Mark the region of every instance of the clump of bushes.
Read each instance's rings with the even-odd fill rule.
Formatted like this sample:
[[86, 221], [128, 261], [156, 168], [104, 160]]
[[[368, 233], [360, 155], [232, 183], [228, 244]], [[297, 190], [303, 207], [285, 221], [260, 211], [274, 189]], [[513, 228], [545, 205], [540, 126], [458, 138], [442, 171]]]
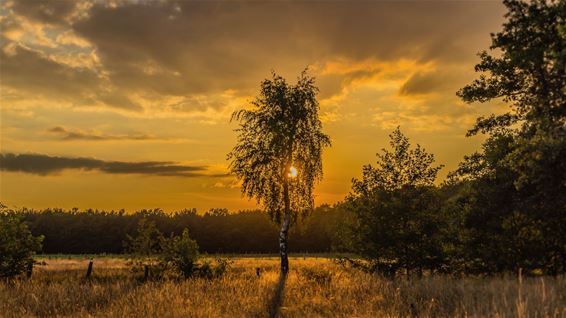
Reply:
[[159, 261], [158, 257], [161, 251], [161, 246], [164, 238], [161, 232], [157, 228], [155, 223], [144, 218], [139, 221], [135, 236], [127, 235], [127, 239], [123, 243], [125, 250], [130, 254], [129, 264], [132, 271], [137, 272], [149, 270], [150, 268], [154, 268], [158, 265]]
[[41, 250], [41, 244], [43, 240], [43, 236], [33, 236], [29, 229], [19, 216], [12, 211], [8, 210], [0, 202], [0, 278], [7, 279], [20, 275], [30, 268], [34, 262], [33, 257], [37, 251]]
[[190, 237], [188, 229], [184, 229], [181, 235], [177, 236], [173, 235], [166, 237], [157, 229], [154, 222], [143, 219], [139, 221], [137, 232], [135, 237], [129, 236], [124, 243], [130, 254], [130, 264], [133, 271], [138, 272], [143, 270], [146, 280], [150, 275], [154, 278], [178, 278], [201, 277], [210, 279], [219, 277], [225, 274], [230, 267], [230, 263], [227, 259], [217, 258], [213, 261], [201, 259], [197, 242]]

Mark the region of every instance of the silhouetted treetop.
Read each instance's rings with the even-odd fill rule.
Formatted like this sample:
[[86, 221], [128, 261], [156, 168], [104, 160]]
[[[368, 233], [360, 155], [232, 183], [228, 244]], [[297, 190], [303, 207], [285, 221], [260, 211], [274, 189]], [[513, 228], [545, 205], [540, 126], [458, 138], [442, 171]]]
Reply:
[[503, 114], [479, 118], [474, 128], [469, 131], [470, 136], [480, 132], [486, 133], [505, 128], [520, 122], [524, 129], [535, 127], [564, 126], [566, 115], [566, 35], [564, 31], [566, 16], [566, 1], [539, 0], [531, 1], [505, 0], [504, 3], [508, 9], [502, 31], [491, 35], [492, 39], [491, 52], [484, 51], [479, 54], [481, 61], [474, 69], [483, 75], [456, 93], [466, 102], [485, 102], [500, 97], [512, 107], [511, 111]]
[[436, 178], [438, 172], [444, 165], [433, 167], [434, 155], [428, 153], [419, 145], [412, 149], [408, 138], [403, 135], [399, 127], [390, 135], [389, 134], [391, 150], [386, 149], [382, 149], [382, 153], [377, 153], [377, 164], [375, 167], [370, 164], [363, 166], [362, 176], [362, 180], [353, 179], [353, 189], [356, 194], [368, 193], [375, 189], [391, 191], [407, 186], [432, 186]]

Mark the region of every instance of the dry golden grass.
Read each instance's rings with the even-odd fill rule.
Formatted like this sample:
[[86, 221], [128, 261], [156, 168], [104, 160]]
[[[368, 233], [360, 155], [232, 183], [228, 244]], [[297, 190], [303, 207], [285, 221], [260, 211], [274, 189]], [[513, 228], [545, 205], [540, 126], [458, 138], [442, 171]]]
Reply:
[[[160, 281], [143, 283], [129, 272], [123, 259], [100, 258], [94, 260], [94, 277], [88, 281], [83, 279], [89, 259], [44, 259], [46, 265], [35, 268], [32, 279], [0, 284], [0, 317], [52, 317], [61, 316], [88, 317], [268, 317], [278, 283], [278, 258], [236, 258], [229, 273], [219, 280], [191, 279], [184, 281]], [[462, 278], [438, 276], [415, 279], [401, 277], [394, 280], [388, 280], [341, 267], [324, 258], [291, 258], [291, 270], [285, 285], [279, 316], [284, 317], [486, 317], [566, 317], [566, 277], [524, 278], [520, 283], [516, 277]], [[259, 279], [254, 272], [257, 266], [263, 270]]]

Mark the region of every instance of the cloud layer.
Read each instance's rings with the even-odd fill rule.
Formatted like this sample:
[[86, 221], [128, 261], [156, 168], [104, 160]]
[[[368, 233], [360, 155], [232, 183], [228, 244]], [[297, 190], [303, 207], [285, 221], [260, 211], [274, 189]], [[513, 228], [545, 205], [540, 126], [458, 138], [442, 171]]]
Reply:
[[116, 135], [100, 134], [75, 130], [70, 130], [61, 126], [57, 126], [46, 130], [50, 133], [54, 134], [58, 136], [60, 140], [66, 140], [70, 141], [72, 140], [95, 141], [120, 140], [154, 140], [158, 138], [152, 136], [143, 134], [135, 135]]
[[[501, 17], [501, 4], [486, 2], [413, 1], [409, 2], [264, 2], [122, 1], [110, 2], [100, 1], [6, 1], [2, 9], [3, 47], [0, 58], [3, 75], [3, 85], [20, 92], [24, 97], [26, 93], [40, 94], [49, 99], [77, 106], [100, 107], [129, 112], [156, 112], [197, 113], [207, 109], [218, 111], [229, 104], [218, 96], [228, 91], [238, 96], [248, 96], [256, 93], [258, 81], [274, 69], [285, 74], [296, 74], [309, 64], [316, 71], [333, 61], [396, 61], [402, 58], [416, 61], [421, 64], [432, 62], [456, 63], [472, 60], [478, 34], [489, 34], [493, 21]], [[367, 78], [368, 70], [319, 74], [323, 96], [337, 95], [351, 80]]]
[[189, 177], [195, 177], [212, 176], [205, 173], [207, 168], [203, 166], [192, 166], [182, 165], [172, 162], [151, 161], [143, 162], [106, 161], [92, 158], [49, 156], [42, 154], [21, 154], [5, 153], [0, 155], [0, 167], [1, 171], [20, 172], [41, 175], [51, 175], [61, 173], [62, 171], [71, 169], [89, 171], [94, 170], [105, 173], [112, 174], [136, 174], [162, 176]]

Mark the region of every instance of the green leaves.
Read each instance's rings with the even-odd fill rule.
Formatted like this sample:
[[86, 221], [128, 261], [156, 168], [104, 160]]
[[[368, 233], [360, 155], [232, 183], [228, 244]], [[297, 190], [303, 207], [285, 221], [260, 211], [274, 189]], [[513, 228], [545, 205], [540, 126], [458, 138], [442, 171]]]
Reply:
[[171, 236], [169, 239], [163, 240], [161, 244], [162, 250], [160, 257], [160, 263], [165, 267], [169, 267], [186, 278], [191, 276], [198, 266], [196, 263], [199, 255], [197, 242], [190, 238], [188, 229], [184, 229], [181, 236]]
[[559, 126], [565, 124], [566, 106], [566, 96], [564, 91], [566, 80], [566, 38], [563, 31], [566, 18], [566, 1], [534, 1], [529, 3], [515, 0], [505, 0], [505, 4], [509, 10], [506, 16], [508, 20], [503, 26], [503, 31], [492, 35], [492, 44], [490, 53], [484, 51], [479, 54], [480, 63], [476, 65], [476, 72], [483, 72], [478, 79], [458, 91], [457, 95], [467, 102], [485, 102], [495, 99], [501, 98], [511, 106], [512, 111], [491, 121], [479, 120], [475, 128], [471, 130], [470, 135], [480, 131], [488, 133], [499, 127], [506, 127], [515, 122], [520, 122], [522, 131], [534, 126]]
[[551, 273], [566, 272], [566, 191], [566, 167], [564, 163], [566, 143], [566, 38], [564, 31], [566, 16], [566, 1], [541, 0], [531, 1], [505, 0], [508, 11], [502, 31], [492, 35], [491, 52], [482, 52], [475, 71], [482, 72], [479, 78], [459, 91], [458, 95], [466, 102], [485, 102], [500, 98], [510, 106], [509, 112], [478, 119], [475, 126], [468, 132], [468, 136], [480, 133], [489, 135], [482, 147], [482, 151], [467, 157], [455, 172], [451, 174], [451, 179], [466, 185], [467, 191], [464, 202], [468, 258], [476, 260], [474, 267], [480, 271], [493, 271], [514, 270], [518, 267]]
[[158, 254], [160, 249], [159, 242], [163, 239], [163, 235], [157, 228], [154, 222], [142, 217], [138, 224], [137, 232], [135, 237], [128, 235], [126, 240], [124, 243], [126, 251], [136, 257], [149, 257]]
[[27, 226], [18, 215], [11, 211], [5, 211], [3, 205], [0, 214], [0, 278], [7, 278], [16, 276], [24, 272], [29, 264], [34, 262], [33, 257], [37, 251], [41, 250], [41, 243], [43, 240], [43, 236], [34, 237], [31, 233]]
[[438, 172], [444, 165], [433, 167], [434, 155], [427, 153], [419, 144], [412, 150], [408, 138], [404, 136], [398, 127], [390, 136], [390, 144], [392, 151], [383, 148], [381, 153], [376, 154], [377, 158], [377, 166], [367, 165], [363, 166], [362, 180], [353, 179], [353, 186], [354, 196], [366, 194], [375, 189], [381, 189], [387, 191], [391, 191], [405, 187], [426, 186], [432, 186]]
[[433, 183], [441, 166], [433, 167], [434, 157], [418, 145], [412, 149], [408, 139], [398, 128], [390, 135], [391, 150], [384, 149], [377, 155], [378, 159], [376, 167], [369, 165], [364, 166], [362, 180], [353, 179], [352, 192], [347, 201], [347, 206], [353, 217], [353, 221], [349, 226], [349, 234], [354, 252], [358, 253], [367, 259], [374, 269], [390, 275], [400, 268], [411, 270], [424, 268], [437, 269], [441, 266], [443, 255], [443, 240], [442, 233], [447, 221], [441, 214], [441, 200]]
[[[319, 106], [316, 97], [318, 89], [314, 84], [315, 78], [310, 76], [304, 70], [295, 85], [288, 84], [285, 79], [273, 72], [271, 79], [262, 81], [259, 95], [252, 103], [252, 108], [239, 110], [233, 114], [232, 119], [239, 121], [237, 144], [228, 155], [231, 172], [242, 181], [242, 193], [246, 196], [257, 199], [276, 221], [280, 221], [281, 214], [284, 209], [284, 186], [288, 181], [291, 211], [295, 213], [313, 208], [313, 183], [322, 177], [322, 149], [330, 145], [330, 138], [322, 132], [322, 124], [318, 117]], [[298, 175], [291, 183], [287, 179], [288, 170], [292, 166], [296, 167]]]

